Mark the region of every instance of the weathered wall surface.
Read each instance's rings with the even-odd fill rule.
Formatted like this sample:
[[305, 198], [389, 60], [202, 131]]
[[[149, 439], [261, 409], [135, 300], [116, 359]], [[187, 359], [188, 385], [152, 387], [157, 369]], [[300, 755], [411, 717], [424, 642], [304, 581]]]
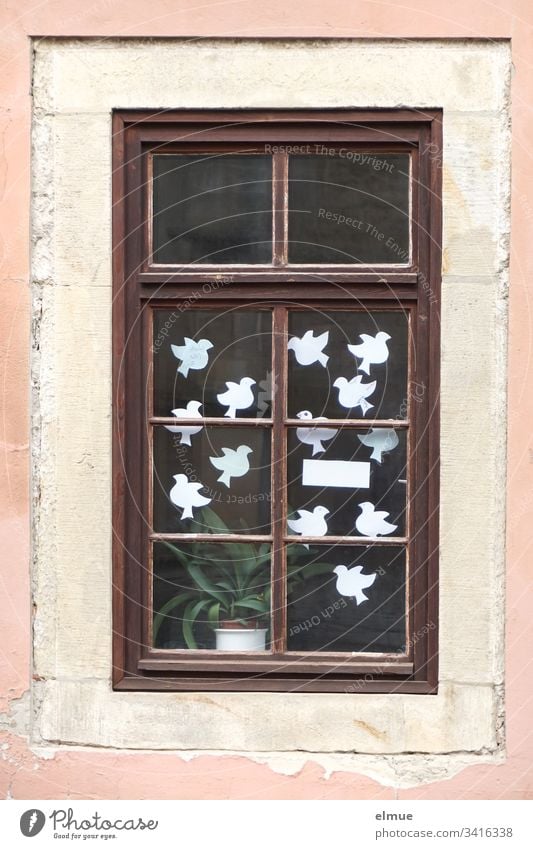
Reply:
[[[99, 3], [76, 10], [78, 4], [49, 3], [35, 11], [5, 6], [2, 87], [7, 87], [2, 102], [3, 137], [2, 166], [3, 217], [0, 221], [3, 244], [1, 294], [4, 398], [3, 427], [6, 484], [2, 489], [2, 546], [8, 602], [2, 626], [3, 689], [9, 698], [2, 724], [5, 728], [2, 768], [5, 790], [15, 797], [84, 797], [207, 798], [240, 797], [274, 798], [457, 797], [531, 798], [532, 782], [526, 771], [531, 758], [527, 703], [530, 689], [521, 669], [528, 661], [528, 631], [531, 627], [526, 590], [528, 575], [526, 565], [533, 509], [531, 452], [529, 431], [528, 354], [531, 331], [528, 314], [528, 289], [532, 261], [530, 229], [533, 216], [533, 171], [528, 158], [530, 131], [526, 106], [530, 71], [527, 56], [532, 43], [532, 15], [525, 2], [513, 2], [502, 12], [482, 2], [451, 4], [413, 2], [421, 14], [407, 20], [401, 5], [358, 4], [355, 10], [341, 2], [294, 3], [288, 8], [277, 1], [264, 10], [256, 1], [212, 10], [194, 9], [194, 4], [157, 2], [151, 4], [149, 21], [141, 4]], [[498, 761], [469, 767], [469, 756], [432, 758], [414, 765], [399, 754], [385, 757], [298, 755], [243, 757], [232, 751], [221, 757], [211, 753], [189, 759], [173, 754], [133, 753], [53, 746], [55, 728], [66, 743], [91, 743], [91, 739], [67, 739], [70, 727], [84, 728], [85, 717], [59, 716], [39, 711], [43, 687], [58, 688], [57, 667], [49, 668], [44, 652], [38, 661], [48, 683], [36, 682], [34, 714], [41, 717], [50, 748], [29, 747], [29, 637], [27, 449], [29, 380], [27, 367], [29, 346], [28, 266], [30, 59], [27, 34], [94, 35], [370, 36], [513, 37], [513, 56], [516, 73], [513, 85], [514, 137], [513, 215], [511, 281], [511, 335], [509, 381], [510, 414], [507, 584], [508, 590], [507, 749]], [[505, 299], [504, 244], [493, 244], [481, 231], [462, 254], [460, 231], [446, 259], [450, 280], [461, 274], [466, 307], [477, 311], [485, 305], [483, 285], [469, 286], [469, 278], [485, 277], [488, 292], [495, 292], [489, 274], [496, 274], [502, 306]], [[498, 648], [491, 642], [485, 653], [480, 649], [474, 667], [487, 670], [487, 683], [494, 685], [501, 673]], [[505, 230], [480, 212], [487, 198], [473, 197], [468, 212], [479, 229]], [[75, 309], [68, 285], [54, 303], [54, 315], [68, 323]], [[90, 295], [95, 312], [106, 324], [107, 304], [97, 275]], [[490, 161], [502, 140], [498, 130], [483, 137]], [[462, 79], [466, 95], [477, 83], [475, 62]], [[38, 508], [41, 524], [53, 506], [43, 500]], [[479, 135], [470, 137], [472, 155], [478, 156]], [[449, 301], [450, 312], [464, 310], [462, 301]], [[497, 591], [501, 578], [493, 569], [489, 577]], [[468, 580], [456, 582], [457, 592], [468, 591]], [[78, 455], [66, 459], [90, 463], [92, 458]], [[37, 642], [48, 639], [46, 626], [37, 635]], [[83, 344], [95, 343], [88, 326]], [[61, 422], [62, 429], [75, 426], [74, 410], [71, 421]], [[491, 618], [492, 611], [481, 611], [481, 622]], [[63, 622], [75, 611], [66, 605]], [[480, 714], [470, 706], [469, 715], [475, 720]], [[487, 435], [491, 445], [500, 428]], [[462, 518], [465, 533], [469, 530], [468, 516]], [[377, 62], [376, 73], [383, 73], [383, 66]], [[498, 551], [489, 554], [496, 564]], [[495, 220], [501, 211], [493, 206]], [[461, 165], [468, 170], [468, 156]]]
[[[31, 721], [33, 742], [179, 751], [232, 750], [275, 755], [279, 752], [384, 754], [412, 753], [409, 768], [423, 778], [431, 773], [423, 754], [433, 754], [439, 769], [455, 770], [452, 755], [500, 758], [503, 744], [499, 719], [503, 716], [502, 593], [505, 463], [505, 416], [506, 308], [509, 220], [509, 99], [510, 53], [508, 42], [435, 43], [303, 41], [252, 40], [67, 42], [50, 39], [36, 45], [33, 84], [33, 262], [34, 314], [41, 342], [34, 358], [34, 510], [34, 669], [38, 702]], [[312, 104], [323, 107], [403, 105], [420, 108], [437, 104], [445, 111], [443, 211], [445, 268], [443, 277], [441, 431], [440, 677], [437, 696], [283, 693], [273, 694], [113, 693], [110, 686], [111, 582], [110, 418], [111, 404], [111, 169], [109, 151], [112, 107], [303, 107]], [[470, 619], [468, 637], [462, 624]]]

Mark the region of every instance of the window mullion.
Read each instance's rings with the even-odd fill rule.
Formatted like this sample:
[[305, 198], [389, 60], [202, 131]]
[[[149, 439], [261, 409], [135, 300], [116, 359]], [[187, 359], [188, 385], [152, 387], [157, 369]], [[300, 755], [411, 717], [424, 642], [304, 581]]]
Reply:
[[286, 266], [288, 261], [288, 153], [275, 153], [273, 157], [273, 179], [272, 183], [273, 201], [273, 266]]
[[287, 309], [282, 306], [275, 306], [273, 313], [273, 424], [271, 455], [272, 459], [271, 487], [272, 492], [272, 650], [277, 653], [285, 651], [286, 645], [286, 551], [284, 541], [286, 529], [286, 430], [284, 422], [286, 409], [287, 365]]

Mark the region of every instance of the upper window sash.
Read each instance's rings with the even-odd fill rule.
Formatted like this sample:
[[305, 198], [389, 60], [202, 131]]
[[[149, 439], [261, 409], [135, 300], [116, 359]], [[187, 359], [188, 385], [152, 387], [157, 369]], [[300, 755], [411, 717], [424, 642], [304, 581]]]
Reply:
[[191, 145], [151, 148], [143, 154], [148, 213], [145, 219], [146, 267], [157, 272], [170, 268], [253, 270], [357, 269], [371, 267], [407, 270], [413, 266], [417, 229], [412, 210], [417, 208], [418, 157], [416, 151], [405, 145], [348, 145], [300, 144], [255, 146]]
[[[124, 209], [114, 207], [115, 232], [123, 232], [124, 243], [117, 247], [129, 277], [149, 286], [175, 282], [184, 283], [221, 279], [250, 283], [282, 281], [305, 284], [325, 281], [376, 285], [376, 292], [382, 284], [402, 287], [405, 294], [420, 282], [421, 272], [427, 262], [431, 199], [436, 187], [430, 185], [440, 167], [435, 155], [438, 144], [434, 140], [440, 131], [440, 112], [436, 110], [325, 110], [321, 112], [272, 110], [267, 114], [259, 111], [213, 112], [191, 110], [183, 112], [135, 113], [120, 111], [115, 112], [115, 132], [122, 134], [115, 145], [114, 194], [128, 199], [137, 198], [136, 204], [128, 203], [127, 220], [123, 220]], [[300, 262], [298, 256], [291, 257], [285, 247], [289, 241], [287, 207], [273, 202], [273, 253], [268, 262], [222, 263], [205, 262], [179, 263], [154, 262], [151, 229], [153, 207], [152, 172], [154, 156], [230, 153], [253, 156], [269, 154], [272, 158], [272, 190], [279, 193], [287, 185], [291, 156], [315, 155], [323, 148], [340, 152], [338, 157], [320, 153], [322, 160], [348, 163], [348, 153], [375, 156], [405, 154], [409, 156], [409, 248], [391, 246], [392, 262], [371, 262], [368, 257], [360, 256], [363, 262], [331, 262], [331, 256], [324, 262]], [[345, 226], [348, 233], [349, 224], [336, 225], [339, 234]]]

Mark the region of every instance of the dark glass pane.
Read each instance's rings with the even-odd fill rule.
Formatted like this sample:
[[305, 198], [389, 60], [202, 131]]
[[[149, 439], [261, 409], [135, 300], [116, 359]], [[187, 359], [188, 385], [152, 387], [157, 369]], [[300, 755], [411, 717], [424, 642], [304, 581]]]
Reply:
[[288, 651], [404, 652], [406, 644], [406, 562], [404, 549], [399, 546], [312, 546], [307, 550], [301, 545], [290, 545], [288, 549]]
[[[334, 311], [325, 313], [315, 310], [289, 312], [289, 344], [288, 403], [289, 417], [294, 418], [306, 410], [314, 417], [324, 416], [330, 418], [405, 419], [407, 415], [408, 335], [408, 317], [404, 311]], [[362, 339], [360, 334], [366, 334], [367, 339]]]
[[[235, 310], [222, 307], [216, 310], [192, 309], [154, 310], [153, 344], [154, 382], [154, 411], [156, 416], [171, 416], [173, 410], [180, 410], [199, 411], [200, 415], [222, 417], [229, 413], [248, 418], [271, 416], [271, 381], [272, 315], [270, 311]], [[237, 383], [241, 387], [228, 395], [227, 382]], [[237, 406], [229, 404], [234, 399]]]
[[[335, 430], [331, 429], [290, 428], [288, 435], [288, 533], [306, 536], [404, 536], [407, 483], [406, 460], [406, 431], [380, 428], [364, 430], [343, 428]], [[327, 441], [317, 441], [317, 437], [326, 437]], [[313, 453], [321, 444], [324, 450]]]
[[153, 501], [154, 531], [164, 533], [239, 533], [270, 534], [271, 469], [270, 446], [271, 428], [207, 427], [189, 429], [185, 436], [186, 442], [179, 432], [172, 432], [165, 426], [156, 426], [154, 430], [154, 482]]
[[270, 546], [266, 544], [190, 543], [161, 542], [153, 545], [153, 646], [165, 649], [217, 649], [233, 651], [258, 651], [268, 649], [270, 636], [271, 601]]
[[224, 264], [231, 263], [270, 263], [272, 259], [272, 161], [270, 156], [227, 154], [193, 155], [160, 155], [153, 156], [153, 262], [158, 263], [178, 264], [195, 263]]
[[326, 152], [322, 155], [294, 156], [289, 157], [289, 263], [405, 263], [409, 261], [409, 154], [386, 154], [380, 155], [344, 149]]

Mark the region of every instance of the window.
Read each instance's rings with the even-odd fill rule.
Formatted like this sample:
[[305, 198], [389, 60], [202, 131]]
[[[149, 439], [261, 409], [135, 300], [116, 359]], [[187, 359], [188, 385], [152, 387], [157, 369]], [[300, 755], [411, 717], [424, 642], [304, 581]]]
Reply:
[[377, 112], [114, 113], [114, 686], [120, 689], [166, 689], [435, 692], [437, 677], [438, 426], [440, 223], [440, 113], [402, 110]]

